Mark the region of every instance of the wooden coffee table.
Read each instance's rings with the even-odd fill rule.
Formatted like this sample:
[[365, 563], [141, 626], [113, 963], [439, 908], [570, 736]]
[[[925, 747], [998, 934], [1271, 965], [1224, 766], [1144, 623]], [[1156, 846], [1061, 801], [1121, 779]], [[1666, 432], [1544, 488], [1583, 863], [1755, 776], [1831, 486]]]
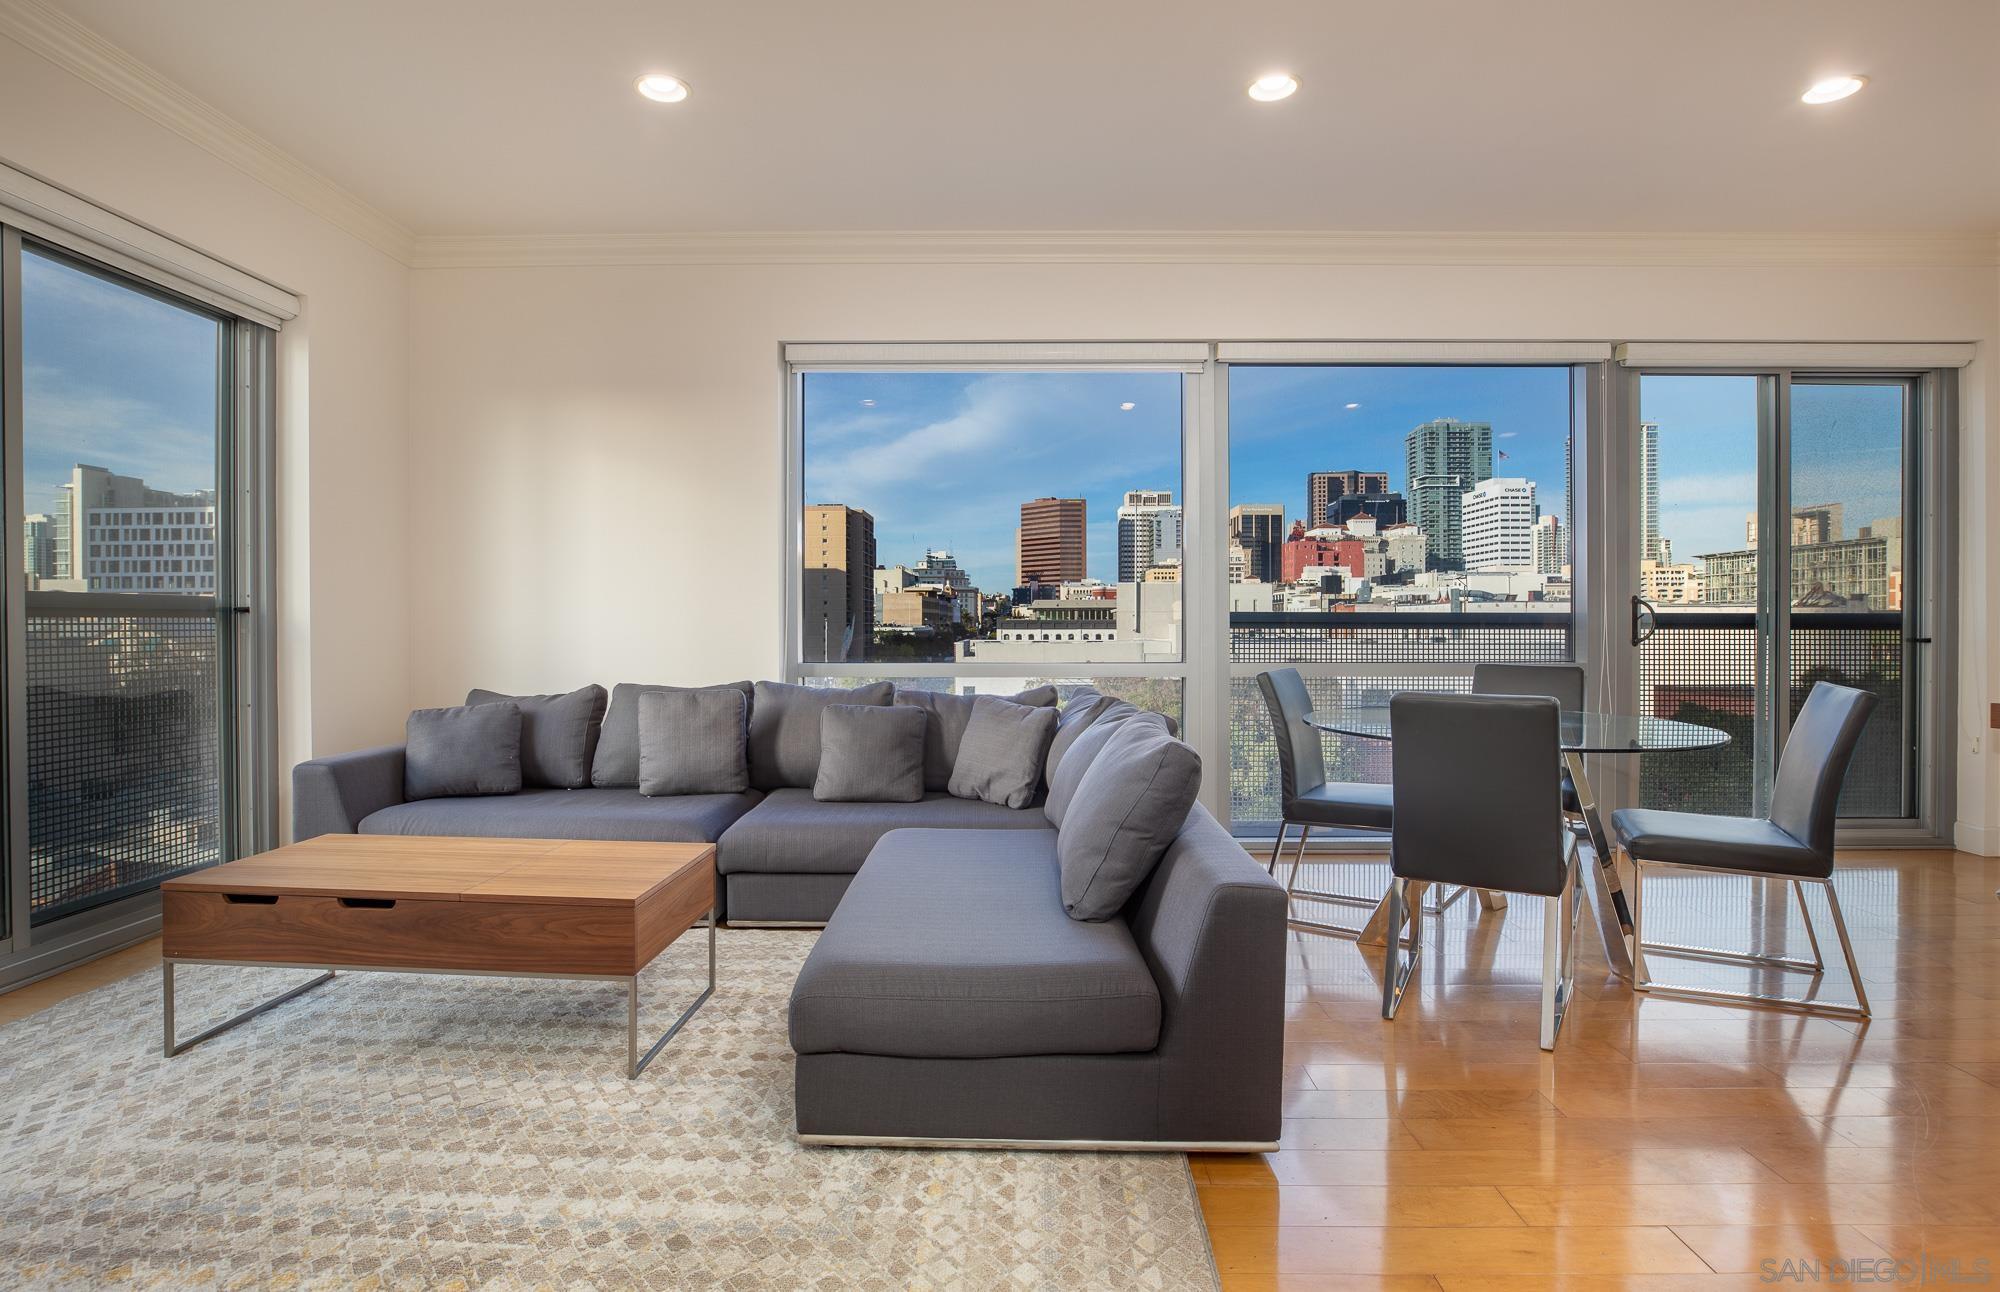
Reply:
[[[162, 956], [165, 1053], [170, 1058], [350, 970], [623, 981], [627, 986], [628, 1077], [636, 1077], [714, 992], [716, 878], [714, 845], [362, 835], [326, 835], [164, 882]], [[175, 968], [187, 964], [325, 969], [320, 976], [181, 1042], [175, 1035]], [[653, 958], [706, 915], [708, 919], [708, 981], [700, 995], [643, 1055], [639, 1051], [639, 976]]]

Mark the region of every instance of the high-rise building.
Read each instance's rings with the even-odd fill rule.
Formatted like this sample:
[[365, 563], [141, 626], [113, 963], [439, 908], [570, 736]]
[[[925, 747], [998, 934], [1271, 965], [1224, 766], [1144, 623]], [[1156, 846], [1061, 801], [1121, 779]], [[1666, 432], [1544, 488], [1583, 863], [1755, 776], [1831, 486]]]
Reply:
[[1545, 575], [1561, 576], [1568, 561], [1567, 531], [1560, 518], [1551, 513], [1540, 516], [1536, 521], [1533, 532], [1535, 572]]
[[1245, 557], [1245, 577], [1237, 581], [1277, 582], [1280, 566], [1280, 551], [1285, 537], [1284, 508], [1278, 504], [1241, 504], [1231, 507], [1229, 514], [1229, 535], [1232, 545], [1240, 545]]
[[1354, 496], [1385, 495], [1390, 491], [1388, 472], [1344, 470], [1309, 473], [1306, 484], [1307, 511], [1306, 520], [1308, 529], [1326, 528], [1338, 522], [1329, 519], [1329, 509], [1336, 499]]
[[1521, 478], [1487, 478], [1477, 483], [1462, 496], [1462, 552], [1465, 568], [1470, 571], [1491, 570], [1533, 571], [1537, 568], [1535, 527], [1537, 516], [1535, 483]]
[[1406, 459], [1411, 519], [1426, 535], [1429, 553], [1442, 569], [1462, 568], [1464, 561], [1462, 502], [1468, 490], [1493, 476], [1493, 439], [1491, 425], [1441, 417], [1413, 428], [1406, 437]]
[[803, 642], [806, 659], [816, 661], [864, 660], [875, 622], [873, 577], [877, 551], [872, 514], [843, 504], [808, 504], [804, 509]]
[[76, 464], [69, 482], [60, 487], [47, 520], [47, 572], [38, 577], [76, 591], [211, 594], [216, 591], [216, 497], [212, 490], [180, 493], [150, 487], [143, 479], [119, 475], [96, 465]]
[[1653, 561], [1663, 567], [1669, 561], [1660, 527], [1659, 426], [1652, 422], [1641, 422], [1640, 467], [1641, 561]]
[[23, 524], [23, 568], [30, 581], [28, 585], [32, 588], [40, 581], [53, 578], [53, 525], [47, 514], [33, 514], [25, 517]]
[[1085, 499], [1044, 497], [1021, 504], [1017, 544], [1017, 582], [1022, 585], [1057, 585], [1086, 578], [1087, 554], [1087, 511]]
[[1126, 492], [1117, 513], [1118, 578], [1121, 583], [1141, 581], [1144, 573], [1156, 563], [1180, 557], [1183, 510], [1173, 503], [1173, 492], [1164, 490], [1135, 490]]

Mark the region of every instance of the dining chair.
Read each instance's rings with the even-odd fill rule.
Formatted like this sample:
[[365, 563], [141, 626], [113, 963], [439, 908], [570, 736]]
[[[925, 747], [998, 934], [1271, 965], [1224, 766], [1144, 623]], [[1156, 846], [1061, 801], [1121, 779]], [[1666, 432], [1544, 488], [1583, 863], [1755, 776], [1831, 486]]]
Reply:
[[[1832, 876], [1838, 799], [1858, 741], [1877, 700], [1867, 691], [1817, 681], [1794, 722], [1777, 769], [1768, 817], [1750, 818], [1627, 808], [1612, 813], [1612, 831], [1634, 871], [1631, 889], [1633, 986], [1636, 991], [1774, 1006], [1822, 1016], [1868, 1018], [1870, 1009]], [[1812, 960], [1644, 940], [1644, 881], [1648, 870], [1661, 868], [1713, 871], [1773, 880], [1786, 884], [1800, 905]], [[1822, 887], [1856, 997], [1854, 1005], [1817, 999], [1656, 982], [1650, 978], [1645, 955], [1650, 952], [1823, 976], [1826, 967], [1805, 895], [1806, 883]]]
[[[1306, 721], [1314, 703], [1298, 670], [1287, 668], [1258, 673], [1257, 682], [1271, 721], [1279, 757], [1281, 823], [1266, 870], [1275, 875], [1288, 831], [1295, 823], [1301, 829], [1287, 885], [1288, 897], [1310, 901], [1376, 908], [1381, 897], [1298, 888], [1306, 843], [1313, 827], [1387, 831], [1392, 825], [1391, 787], [1383, 784], [1327, 781], [1320, 732]], [[1363, 928], [1296, 916], [1295, 909], [1290, 920], [1292, 927], [1323, 934], [1359, 937]], [[1463, 890], [1429, 907], [1429, 913], [1440, 914]]]
[[[1481, 663], [1474, 666], [1472, 691], [1476, 695], [1540, 695], [1554, 697], [1563, 711], [1579, 712], [1585, 708], [1586, 675], [1582, 666], [1571, 663]], [[1564, 812], [1573, 830], [1590, 839], [1601, 857], [1608, 844], [1589, 835], [1589, 825], [1569, 770], [1565, 765], [1562, 772]]]
[[[1394, 822], [1382, 1017], [1393, 1020], [1422, 953], [1422, 910], [1408, 903], [1412, 880], [1544, 897], [1540, 1046], [1553, 1049], [1574, 992], [1578, 910], [1578, 847], [1563, 821], [1559, 773], [1560, 706], [1553, 697], [1407, 693], [1391, 699]], [[1408, 959], [1396, 934], [1407, 914], [1409, 924]]]

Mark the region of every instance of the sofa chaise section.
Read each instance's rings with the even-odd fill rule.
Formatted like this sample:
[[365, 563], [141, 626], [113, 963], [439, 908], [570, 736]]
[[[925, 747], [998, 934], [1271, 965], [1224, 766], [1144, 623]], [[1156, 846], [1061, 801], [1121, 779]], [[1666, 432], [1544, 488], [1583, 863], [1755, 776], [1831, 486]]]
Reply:
[[1257, 1151], [1275, 1148], [1280, 1126], [1285, 910], [1283, 890], [1198, 806], [1157, 868], [1120, 917], [1100, 923], [1071, 921], [1062, 908], [1054, 832], [897, 831], [877, 844], [808, 959], [795, 988], [791, 1016], [798, 1137], [808, 1144], [956, 1144]]
[[881, 838], [900, 829], [1001, 830], [1046, 830], [1049, 825], [1039, 806], [1017, 809], [932, 791], [916, 802], [821, 802], [810, 789], [775, 788], [720, 837], [717, 866], [725, 889], [724, 908], [731, 924], [822, 924], [829, 920], [853, 877]]

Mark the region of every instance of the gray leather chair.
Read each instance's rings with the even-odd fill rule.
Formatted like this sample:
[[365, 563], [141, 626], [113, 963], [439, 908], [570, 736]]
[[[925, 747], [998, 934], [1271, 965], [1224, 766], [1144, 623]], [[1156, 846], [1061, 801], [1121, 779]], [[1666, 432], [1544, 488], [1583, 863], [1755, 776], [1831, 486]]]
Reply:
[[[1490, 695], [1540, 695], [1554, 697], [1563, 711], [1581, 711], [1585, 708], [1586, 675], [1582, 666], [1571, 663], [1480, 663], [1473, 668], [1473, 694]], [[1587, 833], [1588, 826], [1572, 779], [1566, 766], [1562, 774], [1565, 813], [1569, 817], [1572, 829]], [[1591, 839], [1601, 856], [1608, 847], [1608, 841]]]
[[[1319, 731], [1305, 721], [1314, 704], [1298, 670], [1287, 668], [1261, 672], [1256, 679], [1273, 726], [1280, 766], [1281, 825], [1266, 869], [1274, 875], [1289, 829], [1296, 824], [1301, 830], [1287, 885], [1288, 898], [1372, 908], [1380, 904], [1379, 896], [1337, 893], [1297, 887], [1307, 840], [1313, 827], [1388, 831], [1392, 823], [1392, 798], [1390, 785], [1327, 781]], [[1362, 928], [1298, 917], [1294, 907], [1290, 924], [1296, 929], [1339, 936], [1359, 936]]]
[[[1410, 692], [1391, 698], [1394, 825], [1384, 981], [1383, 1018], [1393, 1019], [1422, 952], [1422, 911], [1407, 900], [1411, 880], [1544, 897], [1540, 1047], [1553, 1049], [1573, 993], [1578, 908], [1576, 839], [1563, 823], [1559, 769], [1559, 704], [1553, 697], [1426, 694]], [[1398, 935], [1408, 911], [1410, 956], [1404, 960]]]
[[[1794, 722], [1777, 770], [1768, 818], [1743, 818], [1628, 808], [1612, 813], [1612, 831], [1632, 865], [1633, 968], [1635, 990], [1699, 998], [1782, 1006], [1812, 1014], [1866, 1018], [1871, 1013], [1832, 877], [1838, 798], [1859, 737], [1877, 701], [1870, 693], [1821, 681], [1816, 684]], [[1776, 880], [1789, 886], [1803, 913], [1812, 960], [1646, 941], [1644, 931], [1644, 878], [1649, 869], [1660, 867], [1717, 871]], [[1808, 882], [1823, 888], [1856, 996], [1854, 1006], [1805, 997], [1736, 992], [1652, 981], [1646, 964], [1648, 951], [1824, 976], [1825, 965], [1803, 887]]]

